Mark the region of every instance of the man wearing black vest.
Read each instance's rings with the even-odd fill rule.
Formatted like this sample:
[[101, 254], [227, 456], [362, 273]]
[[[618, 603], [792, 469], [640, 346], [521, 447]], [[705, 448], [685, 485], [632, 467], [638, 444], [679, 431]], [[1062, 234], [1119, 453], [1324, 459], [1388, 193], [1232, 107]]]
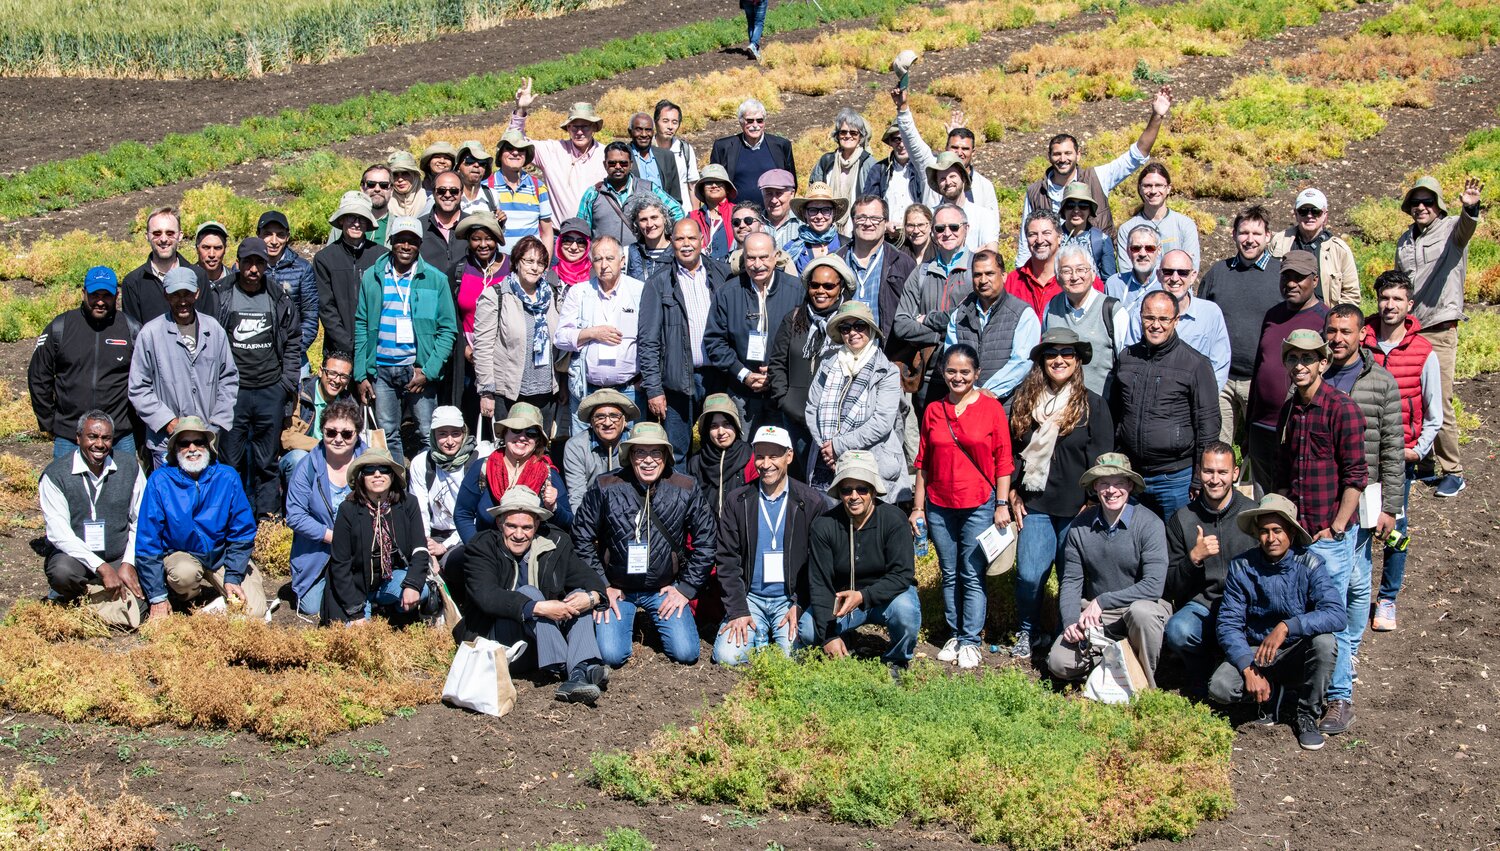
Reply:
[[654, 146], [655, 122], [649, 113], [639, 112], [631, 117], [629, 128], [631, 141], [632, 173], [636, 178], [646, 180], [660, 187], [681, 205], [689, 202], [681, 196], [681, 180], [678, 174], [676, 159], [670, 150]]
[[132, 629], [140, 625], [146, 601], [135, 568], [136, 517], [146, 480], [130, 452], [114, 456], [113, 445], [115, 426], [112, 416], [95, 408], [82, 415], [76, 425], [77, 450], [51, 461], [37, 486], [49, 548], [43, 569], [49, 586], [48, 600], [65, 603], [87, 595], [93, 611], [113, 626]]
[[[980, 354], [978, 383], [981, 390], [1003, 401], [1009, 397], [1031, 369], [1030, 352], [1041, 340], [1040, 320], [1028, 304], [1005, 290], [1003, 264], [995, 251], [986, 249], [976, 253], [971, 264], [973, 291], [956, 309], [951, 316], [944, 341], [944, 348], [961, 343], [971, 346]], [[947, 391], [935, 366], [933, 377], [928, 380], [929, 401]], [[940, 364], [941, 358], [933, 358], [935, 363]]]

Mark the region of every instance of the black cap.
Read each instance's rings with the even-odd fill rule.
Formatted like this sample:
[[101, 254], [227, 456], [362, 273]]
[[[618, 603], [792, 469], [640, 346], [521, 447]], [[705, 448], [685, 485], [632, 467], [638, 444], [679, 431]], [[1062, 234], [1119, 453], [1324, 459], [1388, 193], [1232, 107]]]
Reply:
[[261, 233], [269, 224], [278, 224], [285, 229], [290, 231], [289, 223], [285, 215], [279, 211], [272, 210], [264, 213], [260, 216], [256, 228], [257, 235]]
[[264, 241], [258, 237], [249, 237], [240, 242], [237, 251], [237, 260], [243, 260], [250, 257], [258, 257], [268, 262], [269, 255]]

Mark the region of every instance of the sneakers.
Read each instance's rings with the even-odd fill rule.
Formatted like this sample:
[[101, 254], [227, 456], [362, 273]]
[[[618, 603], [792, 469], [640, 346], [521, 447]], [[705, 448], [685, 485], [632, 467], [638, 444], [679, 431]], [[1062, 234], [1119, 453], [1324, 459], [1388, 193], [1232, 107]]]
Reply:
[[1257, 717], [1252, 723], [1258, 726], [1273, 726], [1278, 723], [1280, 706], [1284, 695], [1284, 689], [1280, 686], [1273, 683], [1271, 698], [1266, 702], [1259, 704]]
[[749, 43], [748, 49], [755, 61], [759, 62], [761, 58], [761, 52], [759, 46], [753, 43]]
[[1440, 498], [1451, 498], [1456, 496], [1467, 487], [1463, 477], [1453, 474], [1449, 474], [1442, 477], [1439, 481], [1433, 495]]
[[1299, 746], [1304, 750], [1313, 751], [1321, 749], [1325, 743], [1325, 736], [1319, 732], [1318, 726], [1310, 716], [1299, 714], [1294, 725], [1294, 729]]
[[1379, 632], [1388, 632], [1397, 630], [1397, 622], [1396, 605], [1394, 601], [1382, 599], [1377, 602], [1376, 611], [1372, 623], [1372, 630]]
[[1032, 638], [1028, 630], [1022, 630], [1018, 632], [1015, 643], [1006, 651], [1014, 658], [1021, 659], [1030, 659], [1033, 653]]
[[946, 663], [953, 663], [957, 661], [959, 657], [958, 639], [954, 638], [950, 638], [938, 653], [936, 657], [938, 661]]
[[1328, 701], [1323, 719], [1317, 726], [1317, 730], [1328, 735], [1338, 735], [1347, 731], [1355, 721], [1355, 712], [1351, 701], [1338, 699]]
[[965, 645], [959, 649], [957, 656], [958, 665], [960, 669], [973, 669], [979, 667], [981, 663], [981, 655], [978, 646], [974, 645]]
[[608, 673], [603, 665], [585, 663], [577, 666], [567, 680], [559, 685], [555, 692], [555, 699], [569, 703], [582, 703], [592, 706], [602, 694], [602, 683], [607, 682]]

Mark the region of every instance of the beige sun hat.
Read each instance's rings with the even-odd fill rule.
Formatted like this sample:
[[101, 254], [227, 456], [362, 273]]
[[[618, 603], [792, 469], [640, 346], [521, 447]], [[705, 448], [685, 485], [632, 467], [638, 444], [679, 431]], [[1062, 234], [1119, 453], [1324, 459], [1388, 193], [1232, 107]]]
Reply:
[[522, 151], [525, 157], [524, 165], [530, 165], [535, 157], [535, 146], [534, 142], [525, 137], [519, 129], [511, 128], [504, 133], [496, 144], [495, 159], [499, 160], [502, 148], [507, 147], [517, 150]]
[[673, 458], [673, 447], [665, 428], [660, 424], [649, 421], [636, 423], [632, 429], [629, 438], [621, 442], [621, 455], [623, 463], [629, 463], [633, 447], [642, 446], [660, 446], [667, 450], [665, 457], [669, 465]]
[[510, 407], [507, 417], [494, 423], [497, 433], [501, 429], [508, 429], [513, 431], [522, 432], [529, 428], [537, 428], [542, 434], [541, 444], [545, 446], [549, 441], [541, 411], [534, 405], [524, 402], [518, 402]]
[[1317, 352], [1323, 360], [1331, 357], [1330, 350], [1323, 336], [1317, 332], [1310, 329], [1294, 329], [1283, 341], [1280, 349], [1283, 360], [1289, 352], [1296, 350]]
[[404, 466], [395, 460], [387, 449], [375, 448], [370, 448], [349, 463], [346, 476], [348, 481], [355, 482], [359, 480], [364, 468], [374, 466], [388, 466], [392, 471], [391, 491], [406, 491], [406, 471]]
[[210, 425], [199, 417], [191, 416], [180, 417], [175, 429], [168, 439], [166, 449], [168, 460], [176, 457], [177, 447], [182, 435], [195, 433], [206, 435], [211, 459], [216, 456], [216, 433]]
[[928, 186], [934, 191], [938, 191], [937, 182], [937, 176], [953, 168], [958, 168], [963, 179], [965, 188], [969, 187], [972, 178], [969, 169], [956, 154], [950, 151], [945, 151], [938, 154], [934, 162], [925, 167]]
[[1087, 492], [1098, 479], [1115, 476], [1127, 478], [1132, 484], [1136, 493], [1144, 490], [1144, 479], [1133, 468], [1128, 457], [1122, 453], [1111, 452], [1099, 455], [1094, 465], [1084, 472], [1080, 480], [1080, 486]]
[[581, 422], [587, 423], [597, 408], [607, 406], [616, 407], [622, 412], [628, 422], [632, 422], [639, 418], [640, 413], [638, 407], [624, 394], [613, 388], [603, 388], [587, 395], [580, 401], [578, 409], [578, 417]]
[[863, 321], [872, 329], [871, 334], [872, 340], [883, 340], [883, 335], [868, 305], [858, 301], [847, 301], [840, 305], [834, 315], [827, 323], [828, 334], [830, 338], [837, 339], [842, 342], [844, 326], [857, 321]]
[[1081, 201], [1087, 203], [1093, 212], [1097, 211], [1098, 205], [1088, 185], [1077, 181], [1069, 183], [1065, 188], [1062, 201], [1058, 206], [1059, 210], [1070, 201]]
[[1242, 532], [1253, 537], [1258, 533], [1258, 518], [1264, 516], [1274, 516], [1282, 520], [1287, 526], [1296, 545], [1306, 547], [1312, 542], [1311, 536], [1297, 521], [1298, 507], [1287, 497], [1275, 493], [1265, 495], [1255, 508], [1246, 509], [1236, 516], [1236, 524]]
[[724, 184], [727, 189], [727, 198], [732, 204], [737, 198], [737, 190], [725, 167], [716, 163], [702, 167], [700, 174], [700, 178], [694, 186], [694, 193], [702, 203], [707, 203], [702, 194], [702, 188], [706, 182], [718, 182]]
[[738, 407], [730, 396], [724, 393], [716, 393], [705, 397], [703, 410], [697, 419], [697, 425], [701, 439], [706, 439], [706, 432], [709, 418], [716, 414], [722, 414], [726, 416], [733, 422], [737, 433], [744, 437], [744, 429]]
[[458, 158], [457, 151], [452, 144], [445, 141], [438, 141], [426, 146], [419, 160], [420, 169], [425, 173], [429, 170], [431, 158], [438, 156], [447, 156], [456, 163]]
[[602, 128], [604, 121], [597, 113], [590, 102], [580, 101], [572, 104], [566, 118], [558, 127], [565, 128], [575, 120], [583, 120], [594, 124], [596, 132]]
[[869, 484], [877, 495], [886, 495], [886, 489], [879, 471], [877, 462], [873, 453], [865, 450], [848, 450], [841, 454], [837, 460], [830, 492], [835, 492], [844, 480], [851, 480]]
[[415, 174], [420, 178], [422, 171], [416, 159], [410, 152], [403, 150], [398, 150], [393, 152], [388, 156], [387, 165], [392, 174], [404, 172]]
[[458, 148], [455, 164], [455, 170], [466, 155], [471, 156], [483, 165], [485, 178], [493, 173], [494, 164], [493, 159], [481, 141], [471, 139], [462, 142]]
[[1443, 196], [1440, 182], [1433, 176], [1427, 175], [1418, 179], [1403, 197], [1401, 208], [1403, 213], [1410, 215], [1412, 204], [1412, 197], [1417, 191], [1422, 190], [1430, 191], [1435, 195], [1437, 208], [1441, 214], [1446, 215], [1448, 211]]
[[847, 213], [849, 206], [849, 199], [837, 197], [826, 183], [819, 182], [810, 185], [805, 195], [792, 199], [791, 206], [793, 215], [805, 222], [804, 212], [807, 205], [814, 201], [825, 201], [834, 205], [834, 221], [840, 220]]
[[504, 212], [500, 210], [497, 217], [496, 213], [488, 211], [482, 211], [465, 216], [454, 229], [455, 238], [466, 241], [471, 231], [477, 228], [489, 231], [496, 239], [498, 243], [504, 244]]
[[529, 488], [521, 485], [514, 485], [503, 493], [499, 504], [485, 509], [490, 519], [498, 519], [503, 516], [518, 512], [530, 513], [540, 523], [546, 522], [553, 516], [553, 512], [544, 507], [538, 494]]
[[338, 208], [330, 217], [329, 224], [337, 228], [339, 219], [346, 215], [356, 215], [366, 220], [369, 230], [373, 230], [378, 224], [374, 216], [372, 205], [368, 197], [358, 190], [352, 190], [342, 194]]

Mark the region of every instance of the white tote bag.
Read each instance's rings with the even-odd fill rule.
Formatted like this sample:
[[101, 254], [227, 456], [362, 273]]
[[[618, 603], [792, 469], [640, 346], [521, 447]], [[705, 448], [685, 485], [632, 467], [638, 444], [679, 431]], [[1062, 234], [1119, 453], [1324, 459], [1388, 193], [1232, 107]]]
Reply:
[[449, 705], [468, 709], [501, 718], [513, 709], [516, 697], [516, 691], [509, 673], [506, 645], [478, 636], [474, 640], [460, 643], [443, 687], [442, 700]]
[[1147, 687], [1144, 671], [1126, 640], [1108, 638], [1101, 629], [1091, 629], [1088, 638], [1092, 647], [1101, 653], [1101, 659], [1089, 674], [1083, 690], [1084, 696], [1097, 702], [1113, 704], [1128, 703], [1131, 698]]

